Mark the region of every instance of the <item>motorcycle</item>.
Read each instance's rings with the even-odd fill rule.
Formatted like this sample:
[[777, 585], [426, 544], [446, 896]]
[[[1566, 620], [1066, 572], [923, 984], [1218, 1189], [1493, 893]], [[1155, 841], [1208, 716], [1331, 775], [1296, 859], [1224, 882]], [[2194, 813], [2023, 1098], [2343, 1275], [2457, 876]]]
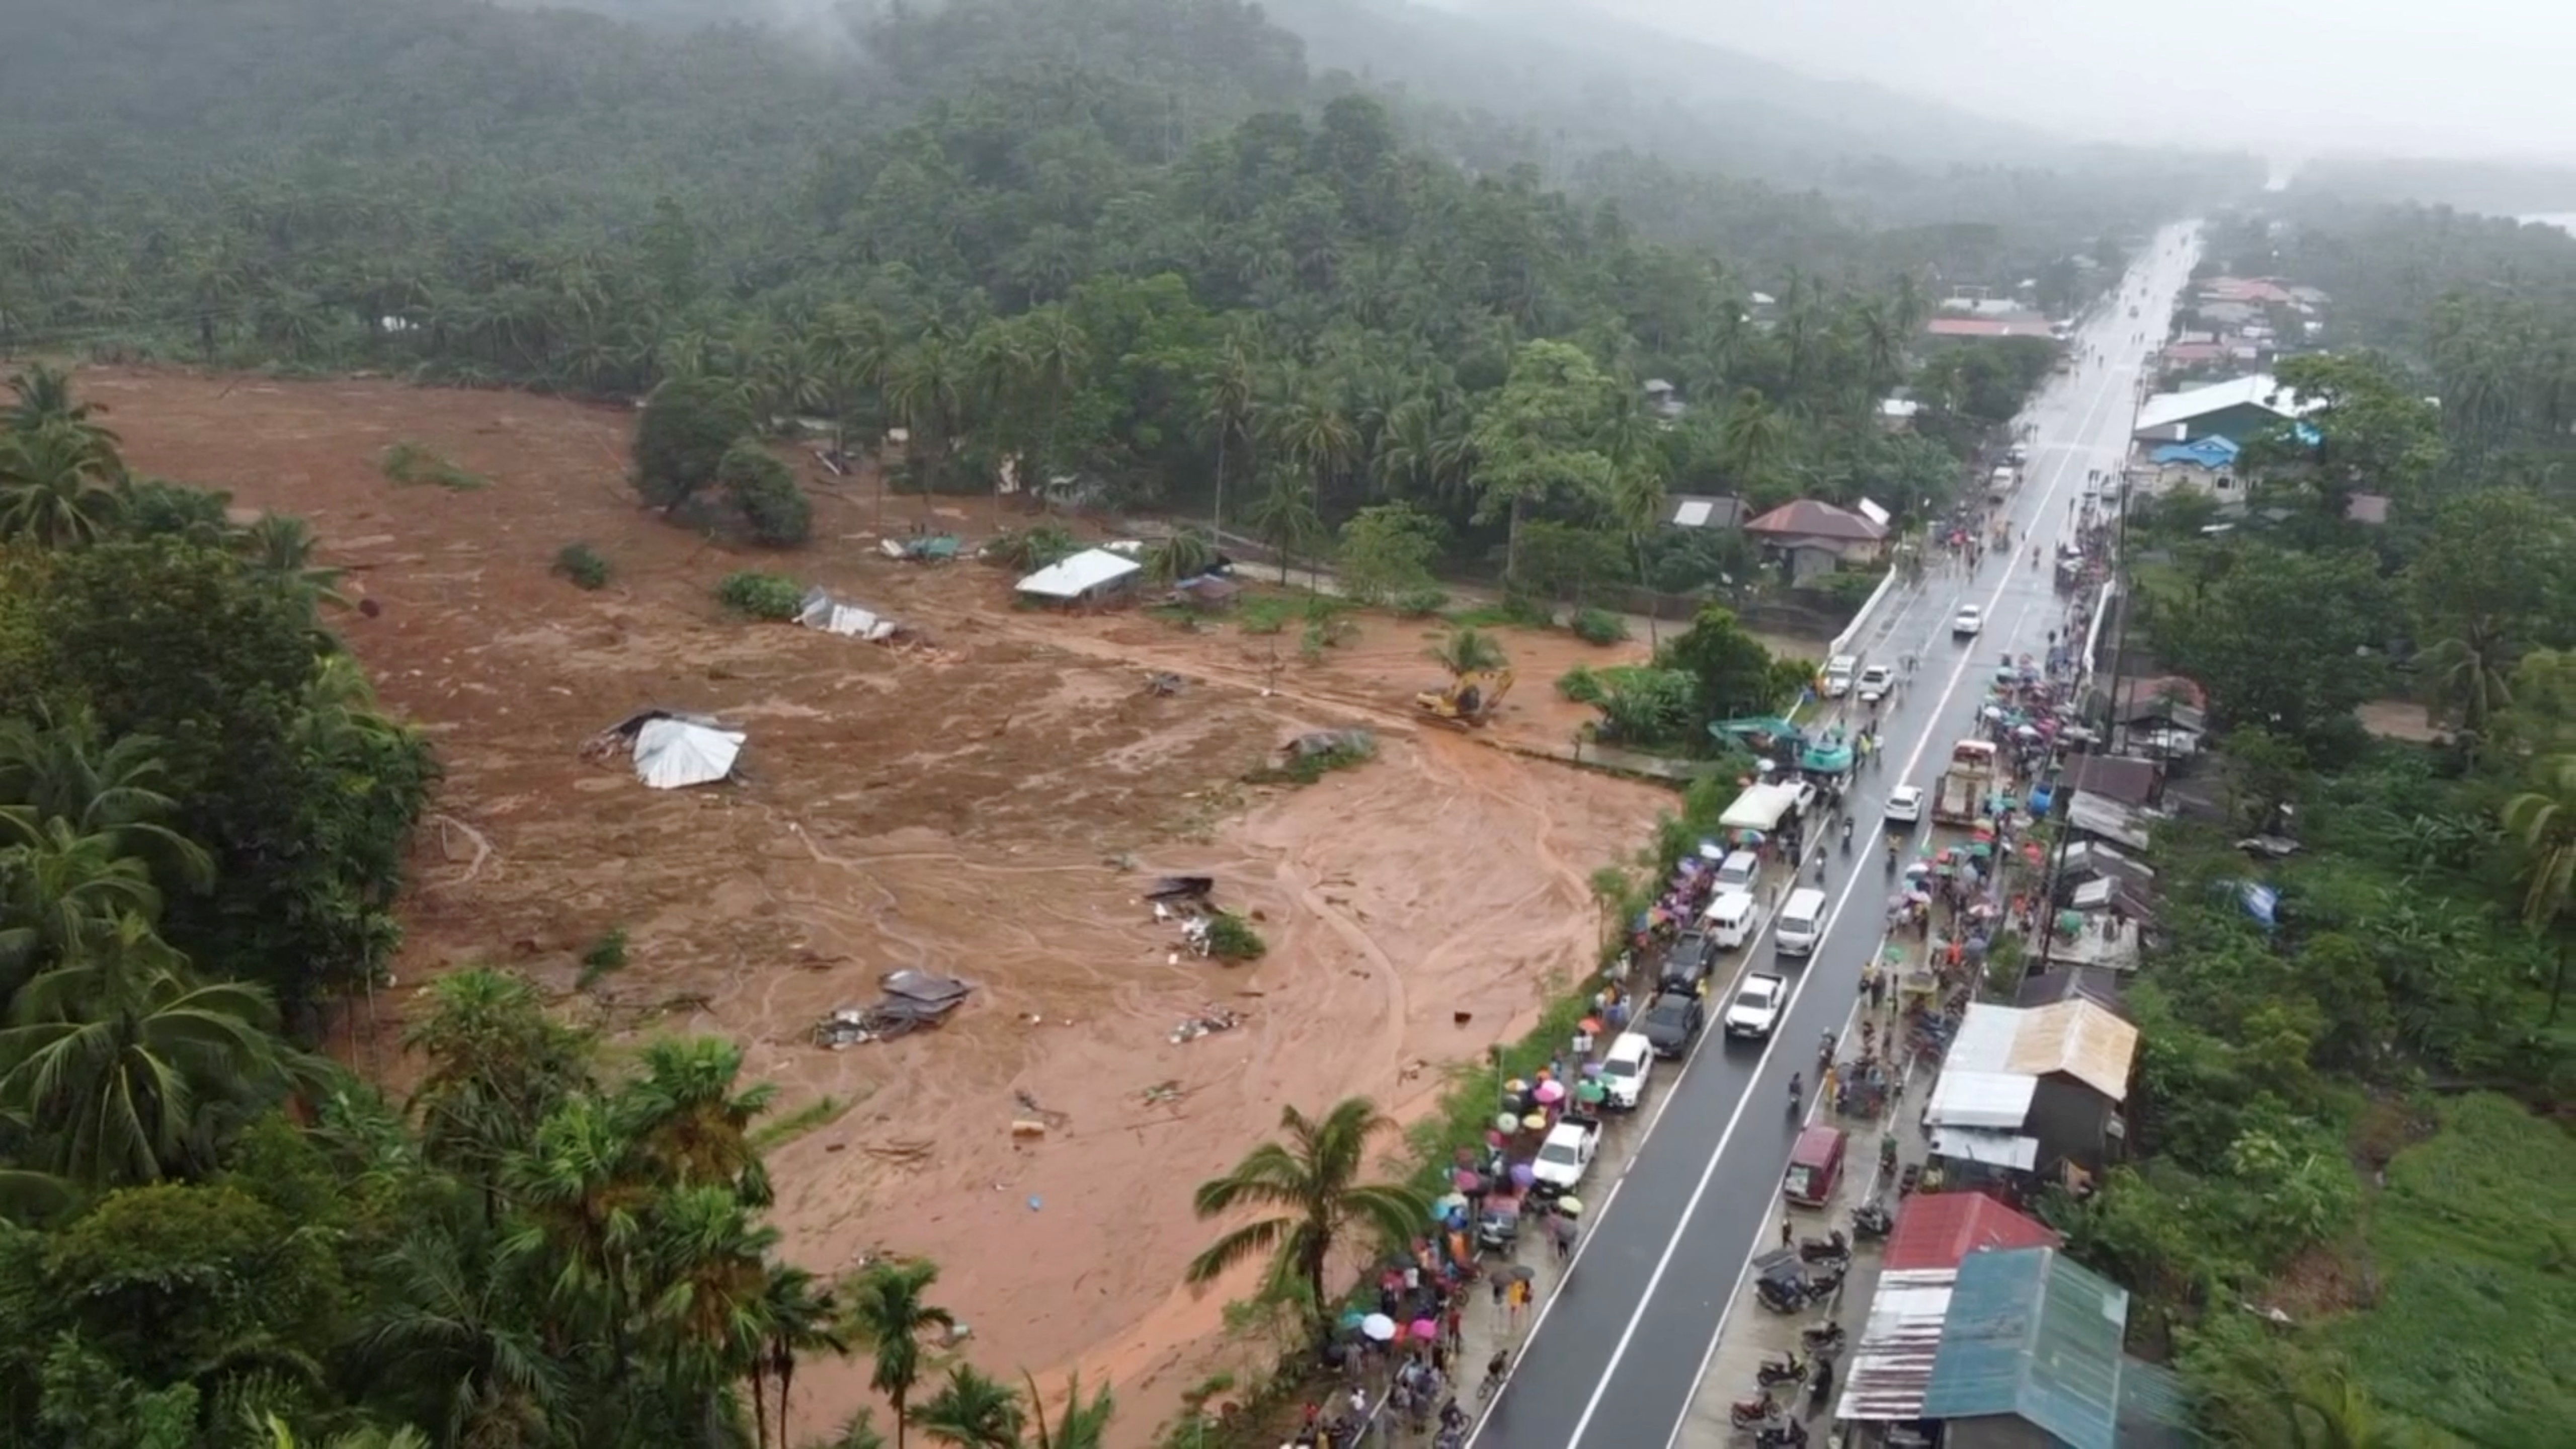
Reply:
[[1892, 1230], [1893, 1216], [1884, 1206], [1875, 1201], [1871, 1201], [1854, 1210], [1852, 1217], [1852, 1230], [1855, 1238], [1862, 1241], [1885, 1238]]
[[1838, 1349], [1845, 1343], [1847, 1332], [1839, 1322], [1830, 1321], [1824, 1324], [1806, 1328], [1801, 1331], [1801, 1342], [1812, 1352], [1819, 1353]]
[[1851, 1253], [1849, 1241], [1842, 1229], [1833, 1229], [1826, 1238], [1805, 1238], [1800, 1241], [1799, 1250], [1801, 1260], [1808, 1263], [1837, 1262], [1849, 1259]]
[[1801, 1420], [1791, 1419], [1781, 1427], [1760, 1429], [1755, 1439], [1756, 1449], [1805, 1449], [1810, 1440]]
[[1759, 1426], [1777, 1425], [1781, 1418], [1781, 1406], [1770, 1395], [1767, 1389], [1753, 1398], [1729, 1404], [1730, 1425], [1738, 1432]]
[[1789, 1353], [1778, 1359], [1766, 1359], [1757, 1368], [1757, 1384], [1763, 1391], [1785, 1384], [1803, 1384], [1809, 1375], [1811, 1364], [1794, 1353]]

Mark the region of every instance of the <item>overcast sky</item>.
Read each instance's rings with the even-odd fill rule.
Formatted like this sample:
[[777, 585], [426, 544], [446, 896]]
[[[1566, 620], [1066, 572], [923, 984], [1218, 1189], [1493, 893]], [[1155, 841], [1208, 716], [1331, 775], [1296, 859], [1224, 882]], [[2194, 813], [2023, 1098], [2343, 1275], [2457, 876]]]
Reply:
[[2164, 140], [2298, 153], [2338, 150], [2576, 159], [2576, 0], [1570, 0], [1817, 73], [1866, 79], [2004, 116], [2109, 139]]

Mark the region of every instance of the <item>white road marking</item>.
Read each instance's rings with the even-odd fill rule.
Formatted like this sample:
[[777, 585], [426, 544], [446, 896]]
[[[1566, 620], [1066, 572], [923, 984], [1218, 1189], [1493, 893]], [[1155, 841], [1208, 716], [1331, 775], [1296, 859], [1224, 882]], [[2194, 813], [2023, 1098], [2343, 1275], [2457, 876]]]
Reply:
[[[1779, 1038], [1775, 1033], [1753, 1067], [1754, 1080], [1739, 1099], [1716, 1148], [1699, 1177], [1649, 1279], [1591, 1393], [1569, 1439], [1567, 1449], [1578, 1449], [1674, 1258], [1756, 1091]], [[1940, 696], [1936, 700], [1898, 777], [1910, 780], [1976, 654], [1973, 645], [1962, 651]], [[2089, 434], [2106, 401], [2126, 388], [2113, 388], [2105, 377], [2076, 431], [2079, 437]], [[2040, 501], [2040, 514], [2054, 503], [2072, 460], [2061, 458]], [[1836, 917], [1865, 876], [1858, 869], [1848, 873], [1833, 908]], [[2008, 563], [1988, 596], [1987, 609], [1992, 609], [2016, 580]], [[1797, 997], [1820, 972], [1802, 971], [1783, 1010], [1784, 1019], [1794, 1012]], [[1710, 1352], [1741, 1289], [1741, 1271], [1735, 1291], [1722, 1311]], [[1685, 1396], [1681, 1413], [1686, 1420], [1691, 1397]]]

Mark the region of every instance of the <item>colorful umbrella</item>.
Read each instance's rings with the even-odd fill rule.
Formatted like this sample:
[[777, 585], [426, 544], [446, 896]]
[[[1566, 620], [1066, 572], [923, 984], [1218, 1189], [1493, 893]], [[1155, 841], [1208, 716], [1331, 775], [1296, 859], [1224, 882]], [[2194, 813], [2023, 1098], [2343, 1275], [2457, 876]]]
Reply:
[[1510, 1178], [1515, 1187], [1525, 1190], [1534, 1183], [1534, 1170], [1529, 1163], [1515, 1163], [1509, 1169]]
[[1411, 1325], [1411, 1336], [1417, 1341], [1428, 1342], [1438, 1339], [1440, 1332], [1439, 1325], [1433, 1319], [1423, 1318], [1414, 1320]]
[[1499, 1133], [1507, 1134], [1515, 1131], [1519, 1128], [1520, 1119], [1516, 1113], [1504, 1112], [1497, 1115], [1495, 1122], [1495, 1130]]
[[1373, 1313], [1365, 1316], [1360, 1325], [1362, 1333], [1373, 1342], [1389, 1342], [1396, 1336], [1396, 1323], [1386, 1315]]
[[1571, 1195], [1567, 1195], [1558, 1198], [1555, 1204], [1555, 1211], [1560, 1215], [1566, 1217], [1578, 1217], [1584, 1210], [1584, 1204], [1577, 1198]]
[[1538, 1102], [1548, 1105], [1553, 1105], [1563, 1100], [1567, 1091], [1559, 1081], [1547, 1080], [1541, 1082], [1535, 1090], [1535, 1097]]
[[1606, 1088], [1597, 1080], [1587, 1079], [1576, 1088], [1576, 1098], [1586, 1105], [1597, 1105], [1606, 1098]]
[[1603, 1030], [1603, 1024], [1597, 1017], [1586, 1017], [1579, 1022], [1579, 1029], [1586, 1033], [1596, 1034]]
[[1356, 1308], [1344, 1312], [1340, 1317], [1339, 1325], [1343, 1332], [1360, 1331], [1368, 1315]]

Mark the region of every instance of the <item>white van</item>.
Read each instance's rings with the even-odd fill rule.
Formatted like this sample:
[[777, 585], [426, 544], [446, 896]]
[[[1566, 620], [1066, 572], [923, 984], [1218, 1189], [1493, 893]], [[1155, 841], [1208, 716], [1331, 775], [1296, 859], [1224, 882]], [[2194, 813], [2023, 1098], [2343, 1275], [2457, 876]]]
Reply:
[[1755, 897], [1748, 890], [1722, 893], [1707, 907], [1702, 919], [1703, 928], [1716, 948], [1729, 951], [1742, 947], [1754, 931], [1758, 915]]
[[1834, 656], [1827, 664], [1823, 674], [1823, 696], [1828, 699], [1840, 699], [1849, 692], [1859, 668], [1857, 656], [1843, 654]]
[[1779, 955], [1808, 956], [1814, 949], [1823, 932], [1828, 899], [1821, 889], [1809, 887], [1792, 891], [1778, 916], [1775, 931], [1775, 944]]
[[1758, 857], [1751, 851], [1738, 850], [1730, 853], [1721, 862], [1715, 875], [1715, 889], [1721, 895], [1734, 892], [1752, 892], [1760, 870]]
[[1605, 1105], [1613, 1109], [1632, 1110], [1639, 1105], [1644, 1087], [1651, 1073], [1653, 1054], [1651, 1044], [1643, 1034], [1624, 1031], [1613, 1040], [1601, 1064], [1599, 1079], [1605, 1089]]

